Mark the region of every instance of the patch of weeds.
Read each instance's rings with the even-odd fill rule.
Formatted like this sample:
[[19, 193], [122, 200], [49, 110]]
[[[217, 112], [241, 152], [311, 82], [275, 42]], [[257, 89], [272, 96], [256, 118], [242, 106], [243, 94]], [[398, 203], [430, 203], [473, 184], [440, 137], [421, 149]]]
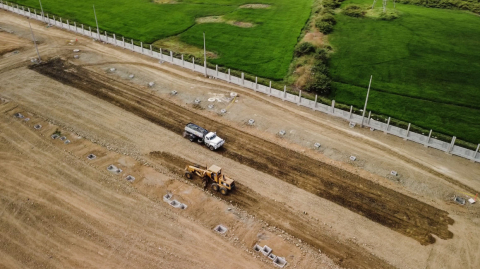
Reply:
[[54, 130], [56, 131], [51, 134], [54, 135], [62, 136], [62, 135], [61, 131], [57, 128], [58, 129]]

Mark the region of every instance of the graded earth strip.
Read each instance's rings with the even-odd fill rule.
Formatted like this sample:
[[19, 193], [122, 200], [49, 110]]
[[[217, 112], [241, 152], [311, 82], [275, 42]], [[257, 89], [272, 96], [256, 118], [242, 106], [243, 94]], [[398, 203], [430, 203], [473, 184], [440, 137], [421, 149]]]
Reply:
[[190, 121], [194, 121], [208, 128], [214, 127], [222, 137], [228, 137], [228, 142], [219, 154], [232, 159], [261, 171], [268, 173], [305, 190], [336, 203], [352, 211], [403, 234], [411, 237], [423, 244], [435, 243], [434, 234], [443, 239], [450, 239], [453, 235], [448, 229], [448, 225], [453, 223], [452, 219], [448, 217], [448, 212], [443, 211], [412, 198], [376, 184], [368, 180], [287, 149], [219, 123], [209, 121], [199, 115], [131, 86], [85, 69], [65, 62], [59, 59], [54, 60], [31, 68], [36, 71], [65, 84], [69, 85], [98, 97], [176, 133], [181, 134], [183, 126]]

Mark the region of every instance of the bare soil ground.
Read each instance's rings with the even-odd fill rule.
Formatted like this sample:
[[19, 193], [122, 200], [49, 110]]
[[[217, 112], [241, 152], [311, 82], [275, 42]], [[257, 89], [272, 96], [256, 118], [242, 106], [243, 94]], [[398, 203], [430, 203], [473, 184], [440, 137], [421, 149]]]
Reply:
[[[478, 266], [480, 212], [477, 204], [460, 206], [452, 202], [452, 196], [480, 191], [478, 164], [379, 133], [360, 129], [349, 129], [345, 122], [214, 80], [210, 80], [173, 66], [156, 64], [153, 60], [37, 23], [31, 23], [41, 43], [39, 49], [46, 59], [58, 59], [31, 68], [29, 59], [36, 54], [26, 36], [28, 24], [24, 18], [0, 10], [0, 28], [13, 30], [8, 46], [28, 48], [0, 62], [1, 131], [2, 209], [2, 243], [0, 250], [5, 258], [0, 265], [6, 267], [128, 267], [140, 265], [144, 267], [203, 268], [257, 268], [274, 266], [264, 256], [249, 252], [256, 243], [269, 245], [289, 262], [288, 266], [304, 268], [344, 267], [355, 268], [450, 268]], [[225, 197], [199, 190], [200, 180], [186, 182], [181, 179], [183, 165], [193, 163], [217, 163], [238, 182], [238, 190]], [[182, 126], [190, 121], [201, 124], [228, 139], [223, 151], [212, 152], [181, 137]], [[188, 205], [188, 209], [178, 211], [161, 200], [168, 190]], [[73, 142], [68, 145], [48, 138], [58, 127]], [[232, 229], [224, 236], [216, 235], [211, 229], [220, 222]], [[75, 47], [81, 49], [80, 59], [73, 59], [72, 47], [65, 40], [79, 39]], [[112, 175], [105, 168], [112, 163], [124, 171], [122, 175]], [[22, 207], [25, 199], [34, 199], [35, 209]], [[19, 111], [33, 120], [26, 122], [12, 115]], [[94, 151], [99, 158], [88, 164], [85, 156]], [[130, 173], [137, 178], [132, 184], [124, 179]], [[234, 100], [227, 98], [232, 90], [241, 96]], [[390, 170], [399, 171], [399, 177], [388, 177]], [[203, 101], [195, 109], [192, 103], [197, 97]], [[245, 124], [250, 117], [256, 120], [253, 127]], [[313, 142], [322, 142], [320, 150], [313, 149]], [[357, 155], [358, 161], [348, 162], [349, 155]], [[146, 87], [148, 80], [157, 82], [153, 88]], [[219, 257], [225, 257], [232, 263], [225, 265]], [[218, 113], [222, 107], [229, 111], [224, 116]], [[278, 136], [278, 130], [287, 130], [286, 136]], [[39, 131], [31, 127], [38, 123], [43, 126]], [[217, 100], [211, 103], [205, 101], [212, 96]], [[171, 90], [176, 90], [180, 93], [172, 97]], [[109, 67], [115, 67], [118, 71], [108, 72]], [[127, 74], [136, 74], [132, 80]]]

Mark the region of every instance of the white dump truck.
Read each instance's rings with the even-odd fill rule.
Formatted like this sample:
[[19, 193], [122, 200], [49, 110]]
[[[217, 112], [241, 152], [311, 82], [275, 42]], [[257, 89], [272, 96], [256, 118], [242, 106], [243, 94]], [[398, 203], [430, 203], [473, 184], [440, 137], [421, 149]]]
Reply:
[[192, 142], [196, 141], [199, 143], [203, 143], [212, 151], [217, 149], [221, 147], [225, 142], [222, 138], [218, 137], [215, 132], [210, 132], [207, 130], [199, 126], [192, 123], [188, 123], [185, 127], [184, 131], [183, 136], [187, 138]]

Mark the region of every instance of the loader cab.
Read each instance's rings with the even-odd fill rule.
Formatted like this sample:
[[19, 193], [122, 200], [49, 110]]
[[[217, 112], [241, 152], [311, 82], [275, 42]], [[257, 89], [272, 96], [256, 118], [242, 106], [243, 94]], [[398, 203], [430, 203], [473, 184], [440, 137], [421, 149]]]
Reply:
[[209, 173], [210, 171], [211, 173], [211, 179], [215, 181], [215, 182], [219, 182], [219, 178], [220, 179], [222, 175], [221, 174], [221, 168], [215, 165], [213, 165], [208, 168]]

